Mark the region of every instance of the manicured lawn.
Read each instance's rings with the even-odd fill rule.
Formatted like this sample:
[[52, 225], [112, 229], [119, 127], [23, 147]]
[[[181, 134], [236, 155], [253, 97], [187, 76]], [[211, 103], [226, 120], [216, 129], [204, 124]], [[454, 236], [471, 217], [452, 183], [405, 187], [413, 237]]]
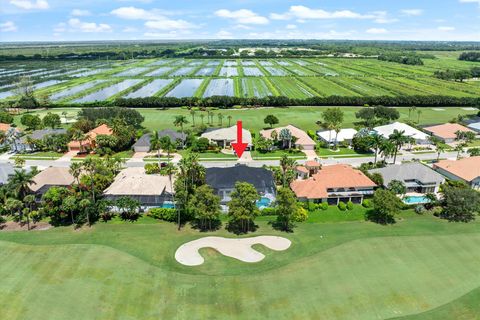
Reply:
[[[247, 264], [221, 255], [213, 250], [205, 249], [200, 252], [207, 259], [203, 265], [196, 267], [181, 266], [174, 259], [174, 252], [183, 243], [208, 235], [236, 237], [223, 229], [210, 233], [200, 233], [187, 227], [179, 232], [173, 224], [156, 222], [146, 218], [134, 223], [111, 222], [97, 224], [93, 228], [74, 231], [67, 226], [46, 231], [16, 232], [0, 232], [0, 248], [2, 255], [0, 288], [2, 319], [184, 319], [202, 318], [207, 319], [384, 319], [406, 316], [416, 319], [474, 319], [480, 312], [479, 298], [480, 276], [478, 265], [480, 261], [480, 223], [458, 224], [445, 222], [428, 215], [422, 216], [406, 213], [395, 225], [381, 226], [361, 220], [341, 223], [324, 222], [314, 216], [306, 223], [299, 223], [293, 234], [274, 231], [267, 221], [258, 221], [259, 229], [253, 235], [279, 235], [290, 239], [293, 245], [284, 252], [274, 252], [261, 246], [254, 246], [267, 257], [259, 263]], [[322, 217], [336, 214], [332, 208], [317, 214]], [[358, 215], [354, 211], [340, 215]]]
[[57, 159], [63, 156], [63, 153], [51, 152], [34, 152], [36, 153], [21, 154], [13, 156], [12, 158], [21, 158], [27, 160], [44, 159]]
[[292, 158], [297, 159], [306, 159], [305, 153], [301, 152], [288, 152], [280, 150], [270, 152], [264, 153], [256, 151], [252, 151], [252, 158], [255, 159], [280, 159], [285, 153], [288, 157]]
[[[220, 152], [200, 152], [202, 153], [198, 153], [200, 161], [201, 160], [207, 160], [205, 161], [212, 160], [218, 160], [216, 159], [225, 160], [238, 160], [238, 158], [234, 155], [225, 154]], [[184, 156], [189, 152], [186, 150], [181, 150], [177, 152], [183, 156]]]
[[[216, 113], [221, 113], [224, 115], [223, 126], [229, 125], [228, 116], [232, 116], [230, 121], [230, 125], [234, 125], [237, 120], [242, 120], [244, 127], [251, 130], [256, 133], [264, 128], [269, 127], [262, 122], [266, 116], [270, 114], [277, 116], [280, 122], [277, 126], [282, 126], [290, 124], [294, 125], [304, 130], [320, 130], [315, 122], [322, 119], [322, 112], [328, 107], [291, 107], [289, 108], [270, 108], [239, 110], [234, 109], [214, 111], [214, 127], [219, 126]], [[160, 130], [174, 127], [173, 122], [176, 115], [185, 115], [190, 123], [185, 128], [191, 127], [193, 120], [187, 109], [175, 109], [160, 110], [154, 109], [137, 109], [145, 118], [144, 126], [151, 130]], [[429, 124], [435, 124], [447, 122], [459, 115], [474, 115], [478, 112], [465, 110], [457, 107], [447, 108], [442, 107], [443, 111], [437, 111], [432, 108], [427, 107], [421, 108], [422, 112], [420, 119], [420, 123], [424, 125]], [[359, 107], [341, 107], [345, 114], [343, 128], [352, 127], [356, 121], [355, 114], [359, 109]], [[60, 114], [64, 111], [69, 111], [69, 114], [76, 114], [79, 109], [66, 108], [56, 109], [36, 111], [31, 113], [38, 113], [42, 116], [49, 111]], [[400, 121], [404, 121], [408, 120], [408, 108], [397, 108], [401, 115]], [[200, 115], [205, 114], [204, 124], [207, 124], [207, 119], [206, 112], [197, 111], [195, 121], [197, 125], [201, 125], [201, 120]], [[20, 121], [20, 116], [15, 116], [15, 123], [22, 128]], [[412, 114], [411, 119], [416, 120], [418, 115]]]
[[313, 212], [309, 213], [308, 223], [317, 223], [340, 222], [361, 221], [365, 221], [365, 214], [367, 209], [359, 205], [355, 205], [352, 210], [342, 211], [336, 206], [329, 206], [327, 210], [323, 210], [319, 209]]
[[334, 150], [327, 148], [320, 148], [316, 150], [317, 154], [320, 156], [344, 156], [346, 155], [351, 156], [355, 156], [366, 157], [373, 156], [373, 153], [367, 154], [362, 154], [358, 153], [354, 150], [353, 149], [340, 147], [338, 150]]

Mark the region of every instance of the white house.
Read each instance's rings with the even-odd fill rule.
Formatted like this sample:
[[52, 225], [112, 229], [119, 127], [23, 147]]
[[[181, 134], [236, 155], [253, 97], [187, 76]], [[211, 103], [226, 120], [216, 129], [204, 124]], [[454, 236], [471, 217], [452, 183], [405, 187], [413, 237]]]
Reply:
[[382, 126], [375, 127], [373, 130], [378, 134], [388, 139], [391, 134], [393, 134], [395, 130], [402, 132], [403, 131], [405, 136], [411, 137], [415, 139], [415, 144], [429, 144], [429, 135], [421, 131], [406, 124], [398, 122]]
[[335, 143], [335, 141], [338, 143], [346, 142], [350, 144], [357, 133], [357, 130], [350, 128], [348, 129], [341, 129], [338, 133], [334, 130], [320, 131], [317, 132], [317, 136], [323, 141], [327, 143]]
[[[200, 136], [206, 138], [212, 143], [216, 144], [222, 148], [226, 148], [230, 147], [232, 143], [237, 142], [237, 125], [231, 127], [225, 128], [213, 129], [209, 129]], [[242, 129], [242, 142], [247, 143], [250, 148], [252, 145], [252, 137], [250, 132], [246, 129]]]

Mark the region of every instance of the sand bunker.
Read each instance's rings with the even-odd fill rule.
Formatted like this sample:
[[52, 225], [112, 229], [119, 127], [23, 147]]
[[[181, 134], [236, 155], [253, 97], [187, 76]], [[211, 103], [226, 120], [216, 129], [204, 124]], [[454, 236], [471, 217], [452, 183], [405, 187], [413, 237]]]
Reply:
[[245, 262], [252, 263], [262, 261], [265, 257], [263, 254], [251, 248], [251, 246], [255, 244], [260, 244], [270, 249], [277, 251], [282, 251], [287, 249], [291, 246], [291, 241], [285, 238], [276, 236], [259, 236], [250, 238], [232, 239], [220, 237], [215, 237], [211, 236], [198, 239], [184, 244], [178, 248], [175, 254], [175, 259], [181, 264], [189, 266], [197, 266], [204, 263], [204, 259], [199, 253], [199, 249], [206, 248], [212, 248], [224, 255]]

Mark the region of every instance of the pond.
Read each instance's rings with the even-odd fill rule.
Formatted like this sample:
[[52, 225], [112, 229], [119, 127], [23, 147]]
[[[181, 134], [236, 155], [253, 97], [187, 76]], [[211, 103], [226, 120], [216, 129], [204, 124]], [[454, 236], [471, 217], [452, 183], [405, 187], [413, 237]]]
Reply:
[[238, 71], [236, 67], [222, 67], [219, 75], [229, 77], [238, 76]]
[[215, 68], [211, 67], [204, 67], [206, 68], [201, 68], [201, 69], [197, 71], [195, 75], [198, 76], [209, 76], [213, 74], [215, 70]]
[[273, 67], [265, 67], [266, 70], [273, 76], [286, 76], [287, 74], [288, 73], [284, 70], [279, 68]]
[[171, 75], [172, 76], [185, 76], [190, 74], [194, 69], [193, 67], [182, 67], [174, 71]]
[[244, 72], [244, 75], [247, 76], [264, 76], [263, 72], [258, 68], [256, 67], [245, 67], [243, 68]]
[[132, 68], [116, 74], [113, 76], [120, 77], [124, 77], [135, 76], [140, 74], [149, 70], [149, 68], [143, 67], [135, 67], [137, 68]]
[[161, 67], [151, 72], [146, 74], [146, 76], [152, 77], [156, 76], [160, 76], [165, 74], [173, 69], [172, 67]]

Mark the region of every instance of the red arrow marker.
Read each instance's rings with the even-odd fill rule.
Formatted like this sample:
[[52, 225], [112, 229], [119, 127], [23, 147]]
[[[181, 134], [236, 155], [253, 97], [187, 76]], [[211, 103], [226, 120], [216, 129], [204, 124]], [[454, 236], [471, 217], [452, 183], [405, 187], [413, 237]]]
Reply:
[[241, 158], [245, 150], [248, 146], [248, 144], [242, 142], [243, 131], [242, 130], [242, 121], [238, 120], [240, 121], [237, 121], [237, 142], [233, 143], [232, 142], [232, 147], [233, 147], [238, 158]]

